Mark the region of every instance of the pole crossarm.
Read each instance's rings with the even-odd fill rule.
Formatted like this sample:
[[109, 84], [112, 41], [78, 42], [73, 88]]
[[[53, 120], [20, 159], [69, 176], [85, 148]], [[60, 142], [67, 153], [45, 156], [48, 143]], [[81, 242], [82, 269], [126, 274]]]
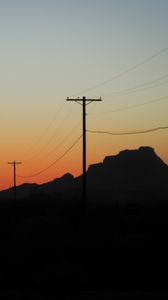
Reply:
[[9, 162], [7, 163], [13, 165], [16, 164], [14, 165], [22, 164], [22, 162], [18, 162], [14, 161], [15, 162]]
[[90, 102], [98, 101], [102, 101], [102, 98], [101, 97], [96, 99], [90, 99], [85, 97], [81, 98], [70, 98], [68, 96], [66, 100], [69, 101], [79, 102], [83, 101]]

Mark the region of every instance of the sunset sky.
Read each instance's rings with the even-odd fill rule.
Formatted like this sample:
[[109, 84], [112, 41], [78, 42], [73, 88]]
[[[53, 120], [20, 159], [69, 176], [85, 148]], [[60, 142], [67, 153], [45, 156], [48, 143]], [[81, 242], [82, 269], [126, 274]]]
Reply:
[[[0, 0], [0, 100], [1, 106], [0, 113], [1, 135], [0, 164], [0, 189], [5, 189], [12, 186], [13, 167], [6, 162], [15, 160], [23, 163], [17, 167], [18, 175], [29, 176], [48, 167], [70, 147], [82, 133], [82, 107], [76, 103], [65, 102], [67, 97], [80, 97], [97, 98], [102, 97], [102, 102], [87, 106], [87, 128], [94, 130], [105, 130], [114, 132], [143, 130], [168, 125], [168, 4], [168, 0], [28, 0]], [[168, 130], [161, 130], [150, 133], [135, 135], [115, 136], [87, 133], [87, 165], [101, 161], [108, 155], [113, 155], [124, 149], [134, 149], [144, 145], [153, 147], [158, 155], [168, 164]], [[69, 172], [76, 176], [82, 173], [82, 139], [78, 144], [61, 160], [45, 172], [35, 177], [17, 178], [17, 185], [26, 182], [32, 182], [43, 183]]]

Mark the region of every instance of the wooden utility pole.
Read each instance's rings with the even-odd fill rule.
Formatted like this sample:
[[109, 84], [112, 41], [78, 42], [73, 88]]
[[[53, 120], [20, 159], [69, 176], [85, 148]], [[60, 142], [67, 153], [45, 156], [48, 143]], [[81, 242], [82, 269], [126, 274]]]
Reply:
[[23, 162], [18, 162], [14, 161], [12, 162], [8, 162], [8, 164], [13, 165], [14, 173], [13, 172], [14, 176], [14, 184], [13, 188], [14, 194], [14, 199], [16, 203], [16, 197], [17, 199], [16, 194], [16, 165], [20, 164]]
[[95, 99], [88, 99], [85, 97], [81, 98], [82, 99], [78, 98], [74, 99], [71, 98], [67, 98], [67, 101], [73, 101], [78, 103], [82, 105], [82, 112], [83, 130], [83, 208], [85, 211], [87, 203], [86, 190], [86, 184], [87, 186], [86, 179], [86, 105], [88, 105], [90, 103], [97, 101], [102, 101], [102, 99], [101, 98]]

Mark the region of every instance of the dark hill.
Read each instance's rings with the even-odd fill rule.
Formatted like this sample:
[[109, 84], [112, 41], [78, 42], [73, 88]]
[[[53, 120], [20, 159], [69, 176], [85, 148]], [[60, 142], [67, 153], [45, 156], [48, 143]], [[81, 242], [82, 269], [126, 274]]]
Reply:
[[[122, 151], [117, 155], [106, 157], [101, 163], [90, 165], [87, 172], [87, 177], [88, 197], [96, 197], [102, 198], [102, 195], [114, 193], [116, 191], [122, 193], [126, 191], [135, 191], [152, 190], [167, 191], [168, 173], [168, 166], [159, 158], [152, 147], [140, 147], [139, 149], [133, 150], [126, 150]], [[77, 197], [81, 195], [82, 175], [75, 178], [70, 174], [65, 174], [65, 175], [50, 182], [41, 185], [33, 184], [24, 184], [18, 187], [18, 198], [23, 198], [39, 192], [50, 197], [60, 197], [65, 199], [69, 199], [73, 197]], [[12, 189], [0, 192], [0, 198], [12, 198]]]
[[88, 184], [91, 188], [95, 187], [112, 188], [120, 188], [118, 189], [127, 188], [131, 189], [144, 188], [163, 188], [167, 186], [168, 174], [168, 167], [156, 154], [152, 148], [148, 147], [141, 147], [137, 150], [127, 150], [121, 151], [118, 155], [106, 157], [102, 163], [90, 166], [88, 170]]
[[62, 194], [63, 193], [67, 195], [66, 198], [68, 195], [70, 190], [72, 193], [72, 189], [74, 188], [75, 181], [74, 176], [68, 173], [59, 178], [55, 179], [52, 181], [42, 185], [40, 187], [41, 190], [46, 192], [47, 194], [51, 196], [56, 195], [58, 196]]

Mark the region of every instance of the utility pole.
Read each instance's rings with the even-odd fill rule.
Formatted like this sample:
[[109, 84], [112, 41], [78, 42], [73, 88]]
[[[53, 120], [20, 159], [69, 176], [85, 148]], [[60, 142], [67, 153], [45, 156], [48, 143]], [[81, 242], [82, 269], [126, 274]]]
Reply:
[[16, 202], [16, 165], [20, 164], [23, 162], [18, 162], [14, 161], [12, 162], [8, 162], [8, 164], [13, 165], [14, 173], [14, 187], [13, 185], [14, 196], [15, 204]]
[[85, 97], [81, 98], [77, 98], [75, 99], [69, 98], [65, 99], [68, 101], [72, 101], [76, 102], [81, 105], [82, 105], [82, 112], [83, 130], [83, 188], [83, 208], [85, 212], [86, 206], [86, 183], [87, 185], [86, 180], [86, 106], [91, 103], [97, 101], [102, 101], [102, 99], [101, 98], [95, 99], [88, 99]]

